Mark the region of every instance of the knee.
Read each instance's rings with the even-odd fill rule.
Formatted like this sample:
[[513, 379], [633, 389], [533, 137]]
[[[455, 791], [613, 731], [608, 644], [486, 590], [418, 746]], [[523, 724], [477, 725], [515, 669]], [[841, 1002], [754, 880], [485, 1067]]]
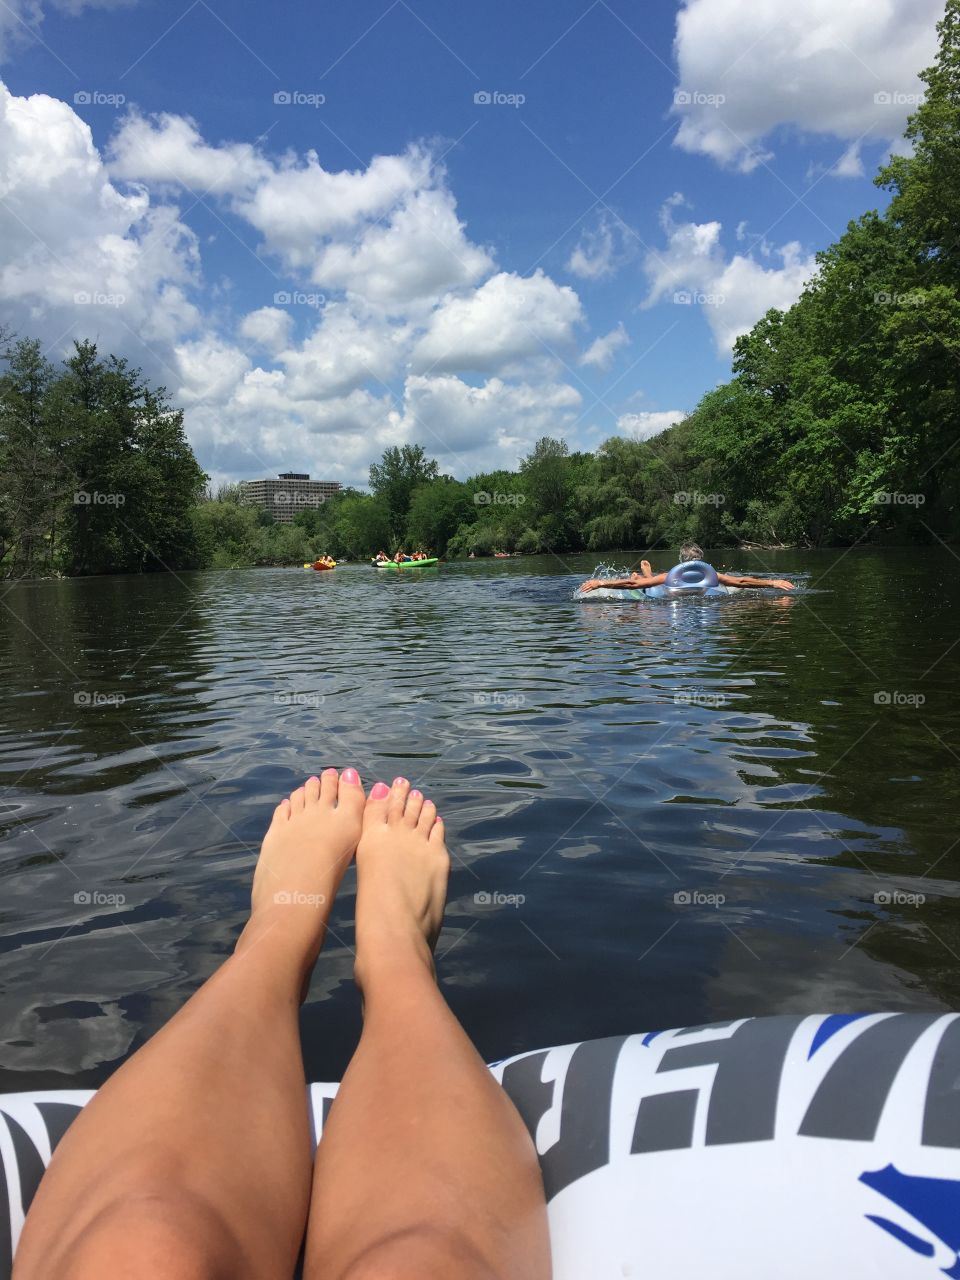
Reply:
[[240, 1248], [218, 1213], [200, 1199], [186, 1194], [148, 1193], [119, 1198], [104, 1207], [79, 1233], [64, 1251], [65, 1266], [49, 1273], [65, 1280], [101, 1280], [104, 1275], [136, 1275], [139, 1280], [165, 1280], [172, 1275], [181, 1280], [218, 1280], [222, 1277], [244, 1275], [245, 1269]]
[[340, 1280], [450, 1280], [453, 1276], [461, 1280], [497, 1280], [497, 1275], [472, 1241], [458, 1230], [422, 1223], [393, 1233], [378, 1241], [352, 1262], [343, 1274]]

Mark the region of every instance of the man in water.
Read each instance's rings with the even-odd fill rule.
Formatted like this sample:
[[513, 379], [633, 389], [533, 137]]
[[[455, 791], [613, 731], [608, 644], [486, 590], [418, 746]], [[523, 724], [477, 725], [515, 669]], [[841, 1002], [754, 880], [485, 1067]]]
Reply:
[[[641, 562], [641, 573], [618, 579], [589, 579], [582, 585], [581, 591], [586, 592], [601, 588], [626, 589], [644, 589], [665, 583], [667, 573], [654, 574], [650, 562], [644, 558]], [[784, 590], [794, 590], [794, 584], [787, 579], [763, 579], [749, 576], [718, 573], [717, 577], [721, 585], [737, 588], [762, 588]], [[703, 560], [703, 550], [695, 543], [688, 542], [682, 545], [679, 552], [679, 563]]]

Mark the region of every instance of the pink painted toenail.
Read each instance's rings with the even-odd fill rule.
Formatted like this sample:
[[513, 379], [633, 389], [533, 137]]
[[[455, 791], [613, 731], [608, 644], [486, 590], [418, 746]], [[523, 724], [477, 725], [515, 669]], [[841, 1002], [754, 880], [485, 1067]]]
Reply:
[[357, 785], [360, 781], [357, 771], [351, 767], [349, 767], [342, 772], [342, 780], [349, 784]]
[[422, 793], [417, 789], [413, 789], [410, 793], [410, 798], [422, 798]]
[[407, 783], [407, 781], [403, 776], [399, 776], [394, 779], [393, 785], [396, 786], [403, 785]]
[[390, 788], [382, 782], [377, 781], [370, 793], [370, 798], [374, 800], [379, 800], [384, 798], [389, 794]]
[[319, 779], [316, 775], [312, 775], [306, 780], [309, 782], [315, 782], [319, 783]]

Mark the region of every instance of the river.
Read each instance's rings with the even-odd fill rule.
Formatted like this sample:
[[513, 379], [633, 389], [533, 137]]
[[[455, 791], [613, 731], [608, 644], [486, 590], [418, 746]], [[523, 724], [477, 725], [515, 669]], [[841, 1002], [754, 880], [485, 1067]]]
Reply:
[[[397, 576], [350, 564], [323, 575], [295, 568], [0, 584], [0, 949], [0, 1090], [97, 1085], [172, 1014], [230, 950], [244, 918], [257, 847], [276, 799], [325, 765], [357, 766], [366, 784], [402, 773], [435, 798], [447, 823], [454, 868], [437, 965], [446, 997], [487, 1059], [575, 1039], [776, 1012], [960, 1007], [959, 832], [960, 792], [960, 563], [947, 548], [715, 554], [715, 564], [801, 578], [797, 597], [631, 603], [575, 603], [572, 590], [597, 556], [464, 562]], [[301, 1020], [308, 1078], [338, 1079], [358, 1035], [360, 1010], [351, 978], [355, 880], [350, 870]]]

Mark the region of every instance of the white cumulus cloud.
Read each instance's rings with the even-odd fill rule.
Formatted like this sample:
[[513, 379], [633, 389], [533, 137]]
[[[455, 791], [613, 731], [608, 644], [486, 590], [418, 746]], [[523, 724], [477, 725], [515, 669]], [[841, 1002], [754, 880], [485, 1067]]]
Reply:
[[617, 430], [623, 434], [637, 440], [645, 440], [657, 435], [663, 431], [681, 421], [688, 416], [683, 410], [667, 410], [665, 411], [646, 411], [623, 414], [616, 421]]
[[[675, 51], [679, 80], [674, 109], [681, 117], [675, 145], [747, 171], [769, 157], [769, 138], [781, 125], [857, 143], [862, 139], [889, 143], [900, 135], [924, 88], [916, 73], [933, 62], [936, 51], [935, 25], [944, 12], [944, 0], [849, 0], [845, 4], [832, 0], [751, 0], [747, 29], [743, 0], [686, 0], [677, 16]], [[850, 153], [841, 161], [840, 176], [850, 176], [855, 166]]]
[[594, 367], [602, 371], [608, 369], [614, 360], [616, 352], [630, 343], [630, 339], [621, 321], [616, 327], [607, 334], [594, 340], [578, 359], [581, 365]]
[[530, 278], [502, 272], [494, 276], [469, 295], [449, 298], [436, 309], [414, 352], [414, 366], [417, 371], [467, 369], [493, 372], [524, 358], [549, 356], [573, 343], [575, 328], [582, 319], [581, 302], [572, 288], [560, 286], [538, 269]]
[[721, 242], [721, 222], [675, 222], [672, 211], [682, 203], [674, 196], [663, 209], [661, 221], [667, 236], [666, 246], [648, 254], [643, 264], [651, 285], [644, 306], [663, 301], [700, 307], [708, 320], [718, 351], [728, 355], [737, 336], [748, 331], [769, 308], [785, 309], [798, 298], [805, 284], [816, 272], [815, 256], [804, 253], [798, 242], [789, 242], [777, 248], [761, 247], [766, 256], [779, 258], [781, 266], [765, 266], [748, 254], [737, 253], [728, 258]]

